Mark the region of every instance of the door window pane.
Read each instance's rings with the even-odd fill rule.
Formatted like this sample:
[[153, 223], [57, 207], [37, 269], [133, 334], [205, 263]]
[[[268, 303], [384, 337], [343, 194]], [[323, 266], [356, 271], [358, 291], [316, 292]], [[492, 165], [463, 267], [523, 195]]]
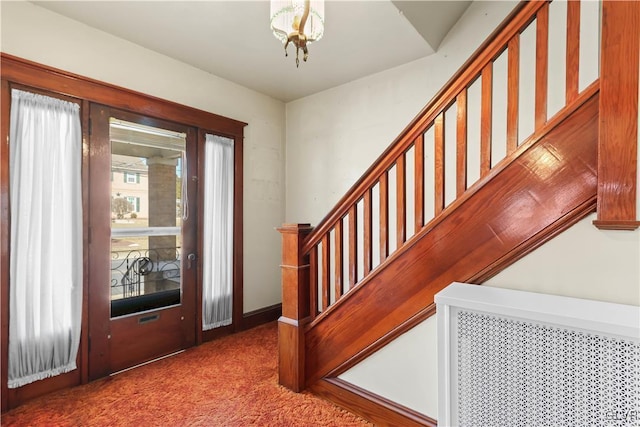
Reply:
[[112, 304], [112, 317], [173, 305], [180, 303], [181, 279], [182, 172], [186, 138], [186, 134], [126, 122], [112, 118], [110, 122], [111, 162], [111, 268], [110, 292]]

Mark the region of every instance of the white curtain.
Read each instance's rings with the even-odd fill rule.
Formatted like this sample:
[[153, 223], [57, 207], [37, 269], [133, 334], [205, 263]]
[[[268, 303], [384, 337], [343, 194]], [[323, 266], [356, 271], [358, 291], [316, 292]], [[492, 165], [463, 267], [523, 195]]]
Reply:
[[10, 119], [10, 191], [11, 215], [8, 386], [13, 388], [76, 369], [76, 357], [79, 345], [82, 297], [82, 222], [81, 176], [82, 144], [79, 104], [17, 90], [13, 90]]
[[233, 301], [232, 295], [233, 289], [233, 234], [234, 154], [233, 139], [207, 134], [205, 144], [205, 165], [204, 170], [205, 180], [203, 244], [203, 331], [231, 324]]

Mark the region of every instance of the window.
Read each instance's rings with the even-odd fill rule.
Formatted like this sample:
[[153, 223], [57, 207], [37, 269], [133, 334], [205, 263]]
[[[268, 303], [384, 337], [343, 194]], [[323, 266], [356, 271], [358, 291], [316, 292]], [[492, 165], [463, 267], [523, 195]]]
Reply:
[[132, 210], [135, 212], [139, 213], [140, 211], [140, 197], [137, 197], [127, 196], [126, 199], [129, 203]]
[[139, 173], [125, 172], [124, 175], [124, 179], [125, 183], [131, 183], [135, 184], [136, 183], [140, 183], [140, 175]]

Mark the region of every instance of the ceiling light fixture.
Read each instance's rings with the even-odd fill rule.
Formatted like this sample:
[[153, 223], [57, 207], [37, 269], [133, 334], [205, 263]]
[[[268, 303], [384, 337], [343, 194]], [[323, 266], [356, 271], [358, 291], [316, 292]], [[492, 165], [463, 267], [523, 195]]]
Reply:
[[299, 67], [299, 49], [303, 50], [303, 60], [307, 62], [308, 54], [307, 44], [321, 39], [324, 32], [324, 0], [271, 0], [271, 28], [274, 35], [284, 43], [285, 52], [285, 56], [288, 56], [287, 48], [290, 42], [296, 46], [296, 66]]

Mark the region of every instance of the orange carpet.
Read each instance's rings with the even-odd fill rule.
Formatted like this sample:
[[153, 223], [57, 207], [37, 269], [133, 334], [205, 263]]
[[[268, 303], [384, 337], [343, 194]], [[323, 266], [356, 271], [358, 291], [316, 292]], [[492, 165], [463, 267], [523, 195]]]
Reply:
[[183, 353], [104, 379], [38, 398], [2, 415], [2, 426], [371, 426], [363, 419], [309, 393], [294, 393], [277, 384], [277, 326], [275, 322], [217, 340], [188, 350]]

